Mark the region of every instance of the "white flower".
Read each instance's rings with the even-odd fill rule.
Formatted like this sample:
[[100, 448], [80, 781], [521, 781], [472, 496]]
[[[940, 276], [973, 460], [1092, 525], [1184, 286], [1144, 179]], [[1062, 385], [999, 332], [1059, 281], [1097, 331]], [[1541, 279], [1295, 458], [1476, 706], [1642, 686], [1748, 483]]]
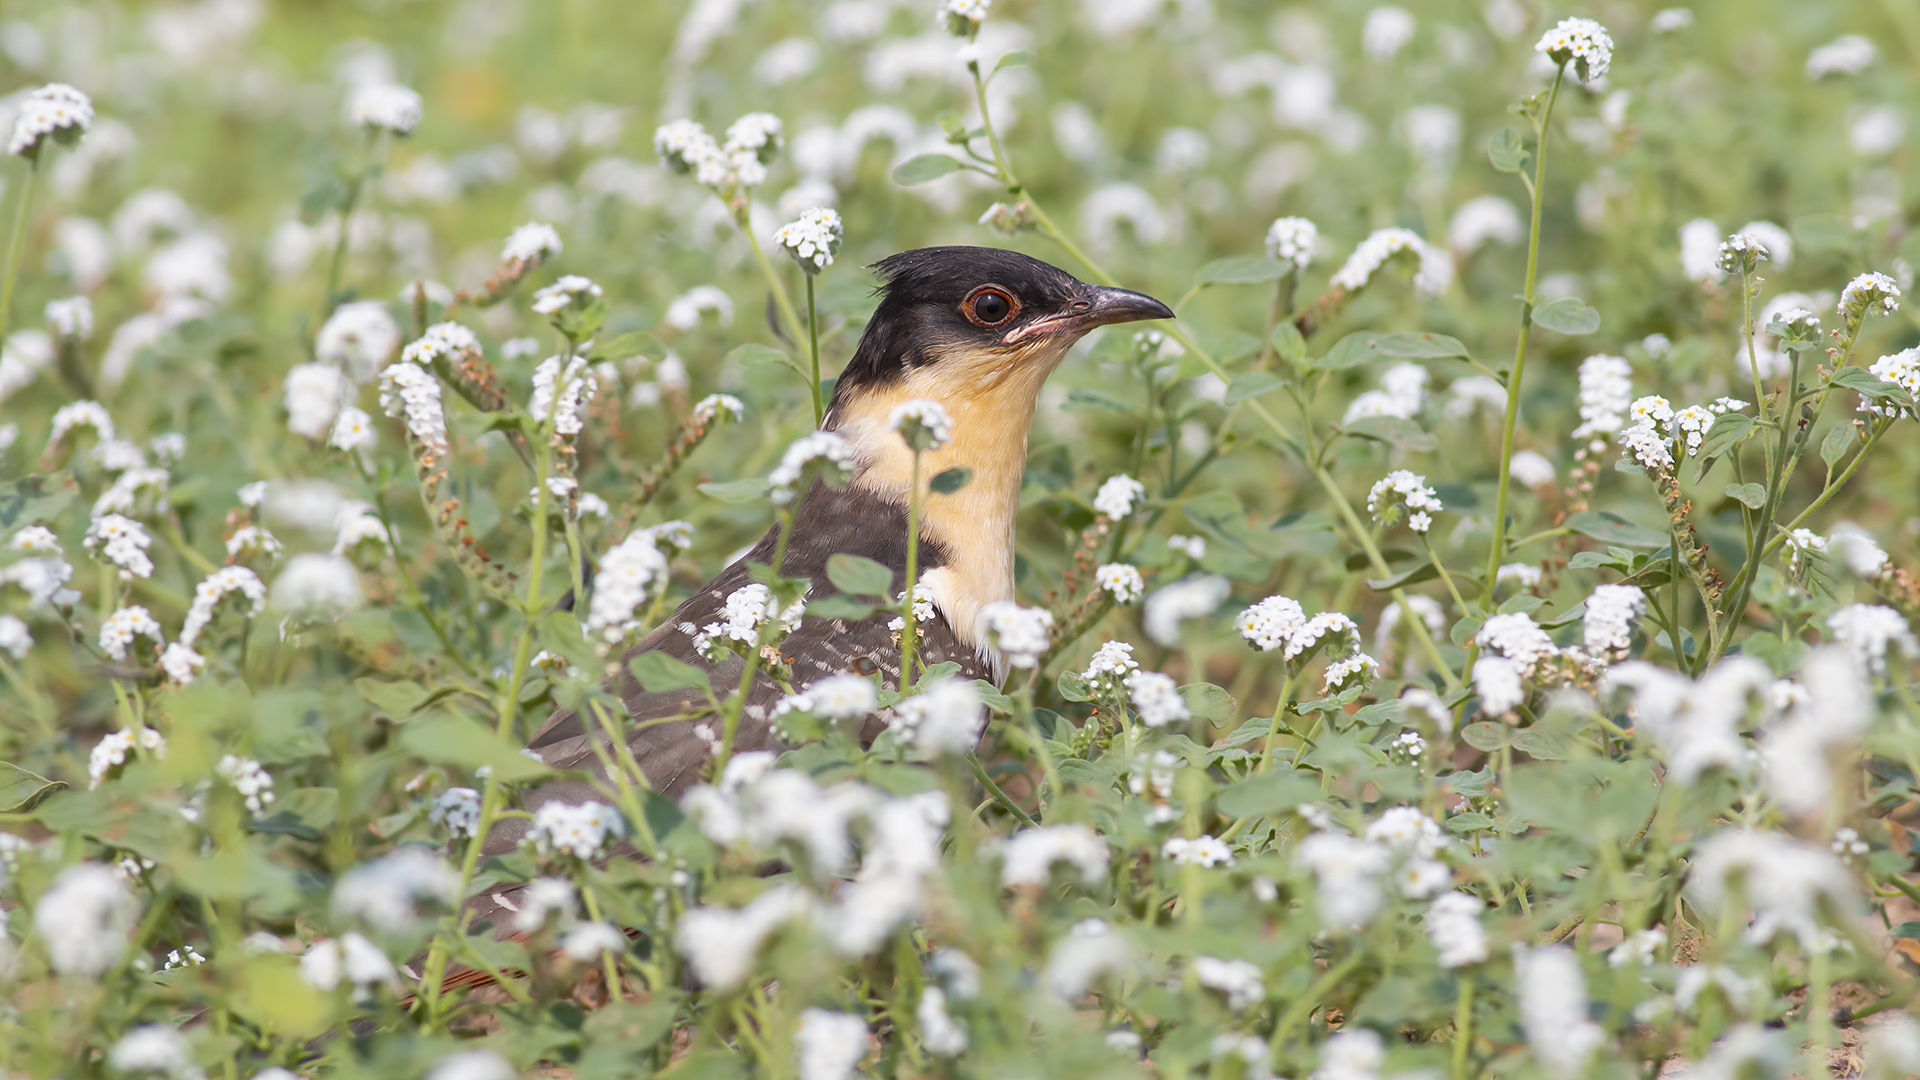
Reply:
[[852, 674], [840, 674], [821, 679], [808, 686], [805, 694], [810, 700], [810, 711], [821, 718], [831, 720], [852, 720], [864, 718], [877, 707], [877, 691], [872, 680], [864, 676]]
[[1584, 18], [1565, 18], [1543, 36], [1535, 47], [1536, 52], [1546, 55], [1558, 66], [1572, 61], [1575, 65], [1575, 73], [1581, 82], [1592, 83], [1606, 75], [1612, 58], [1613, 43], [1605, 28], [1593, 20]]
[[586, 631], [612, 645], [638, 626], [634, 616], [657, 589], [665, 585], [670, 571], [668, 557], [659, 550], [653, 530], [639, 530], [603, 555], [589, 603]]
[[695, 421], [705, 423], [721, 418], [737, 421], [744, 417], [744, 405], [738, 397], [726, 394], [712, 394], [702, 399], [693, 406], [691, 414]]
[[[1421, 521], [1415, 519], [1420, 515], [1428, 515], [1442, 511], [1444, 507], [1438, 498], [1435, 489], [1426, 485], [1425, 478], [1408, 470], [1394, 470], [1376, 483], [1369, 492], [1367, 507], [1374, 520], [1391, 525], [1396, 514], [1391, 511], [1401, 506], [1409, 515], [1408, 526], [1418, 533], [1424, 533], [1430, 528], [1431, 520], [1430, 516]], [[1382, 510], [1383, 496], [1388, 507], [1386, 511]]]
[[556, 437], [572, 437], [584, 430], [586, 409], [598, 392], [598, 381], [588, 370], [588, 362], [584, 356], [555, 356], [542, 360], [532, 375], [533, 390], [528, 413], [537, 423], [551, 422]]
[[481, 808], [481, 795], [475, 788], [453, 787], [435, 797], [428, 815], [431, 822], [436, 825], [443, 825], [452, 838], [472, 837], [477, 829]]
[[936, 13], [936, 24], [955, 36], [969, 36], [978, 30], [990, 7], [992, 0], [941, 0]]
[[1357, 1027], [1350, 1029], [1342, 1029], [1331, 1036], [1323, 1048], [1320, 1068], [1313, 1075], [1312, 1080], [1380, 1080], [1381, 1070], [1385, 1062], [1385, 1050], [1380, 1036], [1370, 1028]]
[[1590, 656], [1612, 662], [1624, 659], [1630, 650], [1632, 633], [1645, 609], [1645, 594], [1639, 587], [1619, 584], [1597, 585], [1586, 601], [1583, 622], [1583, 643]]
[[1884, 568], [1888, 560], [1887, 554], [1877, 543], [1870, 533], [1856, 525], [1841, 523], [1826, 540], [1829, 550], [1841, 559], [1852, 573], [1863, 578], [1875, 576]]
[[1131, 516], [1138, 500], [1145, 496], [1145, 486], [1125, 474], [1119, 474], [1104, 481], [1098, 490], [1093, 501], [1093, 506], [1096, 512], [1114, 522], [1119, 522]]
[[1877, 272], [1867, 272], [1856, 276], [1843, 288], [1836, 308], [1850, 331], [1857, 327], [1868, 314], [1891, 315], [1897, 311], [1902, 293], [1900, 286], [1887, 275]]
[[1318, 242], [1318, 231], [1313, 221], [1299, 217], [1284, 217], [1275, 220], [1270, 226], [1266, 238], [1267, 250], [1270, 258], [1289, 263], [1300, 270], [1311, 264]]
[[1849, 651], [1863, 667], [1875, 674], [1884, 674], [1887, 669], [1887, 653], [1890, 645], [1896, 645], [1910, 659], [1920, 655], [1920, 643], [1904, 618], [1894, 609], [1881, 605], [1854, 604], [1828, 614], [1827, 622], [1833, 641]]
[[1487, 940], [1479, 920], [1485, 904], [1467, 893], [1449, 892], [1438, 897], [1430, 904], [1425, 920], [1426, 930], [1438, 953], [1441, 965], [1452, 968], [1483, 962], [1488, 956]]
[[1232, 866], [1234, 859], [1233, 853], [1226, 843], [1208, 834], [1194, 839], [1171, 837], [1162, 845], [1162, 856], [1177, 864], [1211, 868], [1217, 866]]
[[267, 483], [263, 481], [256, 481], [239, 487], [236, 496], [241, 505], [250, 509], [258, 507], [263, 503], [267, 493]]
[[795, 487], [810, 465], [816, 461], [824, 462], [825, 477], [837, 483], [851, 476], [854, 464], [852, 452], [841, 435], [831, 431], [816, 431], [797, 440], [789, 446], [780, 463], [768, 476], [772, 488], [769, 498], [778, 506], [785, 506], [797, 494]]
[[1535, 666], [1541, 659], [1557, 655], [1558, 651], [1545, 631], [1538, 626], [1530, 616], [1522, 612], [1494, 614], [1486, 620], [1475, 639], [1482, 648], [1511, 660], [1517, 665], [1522, 676], [1531, 676]]
[[1640, 423], [1626, 429], [1619, 434], [1625, 457], [1629, 456], [1645, 468], [1659, 470], [1672, 468], [1674, 461], [1667, 439], [1650, 423]]
[[1382, 900], [1376, 876], [1387, 868], [1389, 852], [1379, 845], [1357, 839], [1343, 833], [1322, 829], [1303, 839], [1295, 851], [1295, 863], [1316, 875], [1317, 905], [1323, 923], [1331, 928], [1359, 926], [1377, 910]]
[[1604, 1031], [1588, 1017], [1586, 988], [1578, 956], [1566, 948], [1527, 949], [1516, 945], [1514, 954], [1518, 980], [1516, 996], [1522, 1025], [1534, 1055], [1547, 1067], [1568, 1075], [1578, 1072], [1594, 1049], [1606, 1040]]
[[1356, 683], [1363, 685], [1371, 683], [1379, 675], [1379, 664], [1375, 659], [1363, 653], [1356, 652], [1349, 656], [1329, 663], [1324, 672], [1322, 690], [1323, 696], [1329, 696], [1351, 687]]
[[178, 685], [189, 685], [205, 667], [207, 660], [190, 645], [177, 641], [168, 645], [160, 656], [160, 665], [170, 681]]
[[78, 89], [63, 83], [51, 83], [30, 92], [20, 106], [9, 142], [8, 153], [18, 156], [34, 157], [49, 138], [70, 146], [90, 130], [95, 116], [90, 98]]
[[795, 885], [783, 885], [767, 890], [739, 911], [709, 906], [698, 907], [682, 916], [674, 938], [695, 977], [706, 987], [723, 992], [733, 989], [745, 979], [764, 939], [782, 924], [808, 913], [812, 906], [807, 894]]
[[530, 222], [514, 229], [503, 245], [500, 261], [531, 269], [560, 254], [563, 250], [563, 244], [557, 232], [551, 225], [535, 222]]
[[1754, 237], [1744, 234], [1733, 234], [1719, 244], [1715, 265], [1726, 274], [1753, 273], [1761, 262], [1771, 260], [1771, 254], [1767, 247]]
[[1369, 12], [1362, 31], [1362, 48], [1375, 61], [1386, 61], [1395, 56], [1413, 37], [1416, 27], [1415, 17], [1403, 8], [1392, 6], [1380, 6]]
[[116, 610], [103, 621], [99, 634], [99, 648], [114, 660], [124, 661], [136, 638], [144, 636], [152, 641], [156, 650], [164, 649], [165, 643], [160, 625], [144, 606], [135, 605]]
[[983, 607], [978, 614], [984, 638], [1009, 666], [1017, 668], [1033, 668], [1051, 645], [1052, 614], [1045, 608], [1025, 608], [1012, 601], [996, 601]]
[[1873, 63], [1877, 56], [1877, 49], [1869, 38], [1857, 34], [1847, 34], [1809, 52], [1804, 71], [1810, 79], [1818, 80], [1833, 75], [1857, 75]]
[[183, 1035], [175, 1028], [159, 1025], [148, 1025], [134, 1028], [121, 1037], [108, 1051], [107, 1062], [112, 1071], [125, 1075], [142, 1076], [157, 1074], [175, 1080], [198, 1080], [206, 1075], [194, 1061], [191, 1048]]
[[1583, 423], [1571, 434], [1575, 440], [1602, 438], [1624, 428], [1632, 397], [1630, 364], [1623, 358], [1601, 354], [1592, 356], [1582, 362], [1579, 375], [1580, 415]]
[[843, 227], [840, 215], [833, 209], [817, 207], [805, 211], [796, 219], [784, 225], [775, 232], [773, 239], [809, 275], [817, 274], [831, 264], [842, 242]]
[[45, 944], [51, 965], [60, 974], [97, 977], [108, 971], [119, 959], [139, 911], [136, 901], [116, 872], [98, 863], [82, 862], [62, 871], [34, 906], [33, 927]]
[[73, 567], [58, 556], [21, 559], [6, 566], [0, 566], [0, 585], [15, 585], [27, 593], [30, 608], [69, 607], [79, 600], [79, 593], [65, 587], [73, 573]]
[[1423, 366], [1413, 363], [1403, 363], [1388, 369], [1381, 377], [1382, 389], [1361, 394], [1353, 401], [1342, 419], [1344, 425], [1363, 418], [1381, 416], [1411, 419], [1419, 412], [1426, 399], [1425, 385], [1430, 375]]
[[1550, 488], [1558, 476], [1557, 470], [1550, 460], [1540, 453], [1530, 450], [1516, 451], [1510, 463], [1509, 472], [1511, 478], [1536, 491]]
[[1717, 283], [1724, 278], [1725, 272], [1719, 263], [1719, 245], [1723, 234], [1716, 223], [1708, 219], [1693, 219], [1679, 229], [1680, 257], [1683, 273], [1688, 279], [1705, 284]]
[[1818, 920], [1823, 901], [1846, 913], [1860, 908], [1855, 878], [1830, 849], [1776, 832], [1730, 828], [1714, 834], [1698, 847], [1688, 889], [1706, 911], [1714, 911], [1732, 899], [1735, 888], [1743, 885], [1741, 901], [1755, 912], [1744, 936], [1749, 943], [1764, 944], [1781, 932], [1795, 934], [1803, 948], [1815, 948], [1823, 935]]
[[376, 987], [393, 983], [398, 973], [389, 958], [369, 940], [357, 932], [349, 931], [338, 938], [317, 942], [300, 958], [299, 969], [302, 979], [321, 991], [331, 991], [344, 979], [353, 985], [355, 994], [364, 997]]
[[333, 423], [328, 438], [328, 446], [350, 453], [372, 449], [377, 443], [377, 433], [373, 427], [371, 417], [358, 407], [348, 406], [341, 409]]
[[469, 328], [454, 322], [443, 322], [428, 328], [423, 336], [408, 345], [402, 353], [402, 361], [423, 365], [430, 365], [441, 359], [454, 360], [465, 354], [479, 354], [481, 350], [477, 337]]
[[[167, 470], [159, 468], [132, 467], [121, 473], [95, 502], [92, 513], [96, 518], [111, 514], [138, 514], [144, 505], [156, 513], [164, 513], [169, 507], [167, 492], [170, 480]], [[115, 444], [102, 444], [103, 449]], [[151, 495], [151, 499], [143, 499], [143, 495]]]
[[537, 930], [545, 926], [549, 916], [556, 915], [569, 920], [578, 901], [570, 879], [559, 877], [536, 877], [527, 883], [521, 895], [520, 908], [514, 919], [514, 929], [525, 932]]
[[216, 765], [216, 774], [233, 786], [242, 797], [247, 809], [256, 817], [263, 815], [275, 800], [273, 777], [260, 762], [226, 753]]
[[1613, 968], [1632, 966], [1646, 967], [1652, 964], [1657, 954], [1667, 943], [1667, 933], [1658, 927], [1639, 931], [1619, 943], [1608, 954], [1608, 965]]
[[53, 416], [48, 443], [49, 447], [60, 445], [70, 432], [82, 427], [90, 427], [101, 442], [114, 440], [115, 426], [105, 408], [95, 401], [76, 401], [61, 407]]
[[152, 543], [142, 524], [115, 513], [110, 513], [92, 520], [83, 542], [84, 547], [106, 562], [119, 568], [123, 579], [150, 577], [154, 568], [146, 550]]
[[1680, 32], [1691, 27], [1694, 22], [1694, 15], [1690, 9], [1683, 7], [1661, 9], [1655, 13], [1650, 22], [1650, 29], [1657, 34], [1667, 34]]
[[1807, 561], [1806, 556], [1815, 553], [1825, 553], [1827, 549], [1827, 540], [1808, 529], [1793, 529], [1785, 538], [1789, 566], [1797, 571]]
[[1766, 690], [1773, 680], [1764, 666], [1751, 658], [1735, 657], [1717, 664], [1697, 683], [1673, 672], [1645, 662], [1633, 661], [1616, 665], [1607, 672], [1601, 685], [1604, 693], [1627, 691], [1633, 696], [1630, 711], [1637, 730], [1643, 730], [1665, 750], [1672, 777], [1684, 785], [1690, 783], [1704, 770], [1712, 766], [1731, 767], [1744, 761], [1749, 751], [1738, 735], [1751, 699]]
[[28, 624], [13, 614], [0, 614], [0, 651], [11, 655], [15, 661], [23, 661], [34, 644]]
[[1384, 845], [1393, 849], [1412, 853], [1421, 858], [1430, 858], [1449, 842], [1438, 824], [1415, 806], [1395, 806], [1387, 809], [1366, 830], [1365, 839], [1369, 842]]
[[627, 936], [617, 927], [607, 922], [585, 922], [574, 927], [561, 936], [561, 948], [570, 958], [580, 962], [591, 962], [606, 953], [620, 954], [626, 951], [628, 944]]
[[439, 383], [433, 375], [416, 364], [404, 361], [385, 368], [380, 377], [380, 405], [388, 417], [404, 417], [408, 432], [433, 459], [444, 458], [448, 452], [448, 439]]
[[1512, 710], [1525, 700], [1523, 677], [1517, 664], [1501, 656], [1483, 655], [1475, 661], [1472, 672], [1475, 691], [1479, 698], [1481, 711], [1486, 714], [1496, 716]]
[[1167, 545], [1170, 550], [1179, 553], [1196, 562], [1205, 558], [1207, 547], [1204, 537], [1194, 536], [1175, 535], [1167, 538]]
[[1107, 641], [1097, 649], [1088, 666], [1080, 675], [1097, 694], [1111, 693], [1124, 685], [1128, 675], [1137, 669], [1138, 665], [1132, 658], [1133, 645], [1120, 641]]
[[1188, 706], [1171, 677], [1157, 672], [1135, 670], [1125, 678], [1131, 702], [1142, 723], [1152, 728], [1163, 727], [1170, 723], [1189, 719], [1191, 714]]
[[1739, 230], [1740, 234], [1759, 244], [1765, 251], [1777, 269], [1785, 269], [1792, 261], [1794, 248], [1791, 234], [1775, 223], [1763, 220], [1757, 220], [1747, 224]]
[[458, 875], [435, 855], [418, 846], [403, 848], [347, 871], [334, 886], [331, 902], [335, 916], [361, 921], [376, 930], [391, 933], [407, 929], [421, 916], [420, 905], [427, 904], [450, 906], [457, 903]]
[[957, 1057], [965, 1052], [968, 1046], [968, 1037], [965, 1029], [953, 1020], [946, 1007], [946, 992], [939, 986], [928, 986], [923, 991], [916, 1015], [920, 1031], [922, 1048], [929, 1054], [938, 1057]]
[[358, 609], [362, 599], [358, 569], [341, 555], [312, 553], [303, 553], [292, 557], [273, 583], [271, 589], [271, 602], [277, 610], [289, 613], [319, 613], [334, 617]]
[[515, 1080], [520, 1073], [495, 1050], [479, 1048], [454, 1052], [443, 1059], [426, 1074], [426, 1080]]
[[551, 284], [535, 291], [531, 308], [535, 313], [548, 316], [554, 316], [573, 307], [583, 308], [602, 298], [603, 290], [598, 284], [583, 276], [569, 274], [561, 277]]
[[[1868, 372], [1883, 381], [1894, 383], [1920, 401], [1920, 346], [1881, 357], [1868, 367]], [[1898, 417], [1904, 413], [1911, 414], [1911, 409], [1903, 410], [1891, 404], [1881, 405], [1871, 405], [1863, 398], [1862, 407], [1883, 416]]]
[[937, 402], [923, 399], [909, 401], [897, 406], [890, 412], [886, 425], [887, 430], [899, 433], [910, 449], [919, 452], [937, 451], [949, 443], [953, 435], [953, 422], [946, 409]]
[[1123, 605], [1132, 603], [1143, 595], [1145, 590], [1144, 581], [1138, 569], [1128, 564], [1115, 563], [1102, 565], [1096, 569], [1095, 578], [1099, 587], [1112, 596], [1115, 602]]
[[1046, 886], [1055, 862], [1066, 862], [1076, 871], [1084, 884], [1091, 886], [1105, 877], [1109, 860], [1109, 851], [1105, 840], [1088, 825], [1068, 824], [1022, 830], [1009, 837], [1002, 846], [1003, 863], [1001, 877], [1003, 885]]
[[1226, 996], [1228, 1007], [1238, 1013], [1265, 999], [1266, 995], [1261, 968], [1246, 960], [1201, 956], [1194, 959], [1193, 968], [1196, 979], [1201, 986], [1218, 991]]
[[36, 525], [29, 525], [19, 529], [9, 539], [7, 549], [18, 552], [41, 553], [59, 555], [62, 550], [55, 534], [47, 527]]
[[1404, 255], [1417, 261], [1418, 267], [1414, 280], [1416, 291], [1425, 296], [1439, 296], [1447, 290], [1453, 278], [1453, 262], [1450, 254], [1428, 243], [1410, 230], [1395, 227], [1375, 231], [1361, 243], [1329, 282], [1333, 287], [1353, 292], [1363, 289], [1379, 269], [1393, 258]]
[[583, 860], [590, 860], [602, 852], [610, 843], [624, 837], [625, 821], [610, 807], [595, 801], [587, 801], [575, 806], [555, 799], [539, 805], [521, 843], [533, 846], [542, 856], [555, 851]]
[[191, 646], [195, 644], [199, 635], [211, 621], [216, 607], [225, 596], [238, 593], [244, 600], [248, 619], [258, 616], [266, 604], [266, 588], [252, 570], [239, 566], [227, 566], [215, 571], [198, 584], [178, 639], [181, 643]]
[[84, 342], [91, 337], [93, 330], [93, 312], [90, 300], [83, 295], [48, 302], [44, 310], [44, 316], [49, 329], [54, 337], [65, 341]]
[[340, 305], [329, 317], [316, 338], [315, 353], [320, 362], [335, 366], [362, 384], [373, 379], [390, 360], [401, 342], [401, 330], [388, 312], [385, 304], [377, 301], [361, 301]]
[[1454, 252], [1463, 256], [1471, 254], [1490, 242], [1509, 247], [1518, 244], [1525, 235], [1525, 227], [1515, 206], [1507, 199], [1490, 195], [1475, 198], [1461, 205], [1450, 221], [1447, 241]]
[[1142, 625], [1148, 636], [1157, 643], [1169, 647], [1179, 644], [1182, 623], [1189, 620], [1211, 616], [1230, 591], [1230, 585], [1223, 576], [1207, 574], [1194, 574], [1153, 592], [1146, 600], [1142, 615]]
[[802, 1011], [800, 1024], [794, 1038], [800, 1080], [847, 1080], [868, 1050], [868, 1031], [866, 1023], [856, 1016], [842, 1012], [811, 1008]]
[[400, 136], [410, 135], [422, 119], [422, 101], [417, 93], [403, 85], [366, 85], [355, 95], [349, 110], [349, 120], [355, 125], [373, 130], [384, 130]]

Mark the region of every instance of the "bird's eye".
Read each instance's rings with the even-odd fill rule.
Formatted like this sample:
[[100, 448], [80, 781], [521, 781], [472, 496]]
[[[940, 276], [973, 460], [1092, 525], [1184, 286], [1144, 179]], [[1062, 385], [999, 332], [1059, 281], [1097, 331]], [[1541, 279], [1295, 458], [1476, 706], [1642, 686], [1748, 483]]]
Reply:
[[983, 327], [997, 327], [1008, 322], [1019, 309], [1019, 303], [1004, 290], [994, 286], [983, 286], [969, 295], [962, 305], [963, 312], [972, 322]]

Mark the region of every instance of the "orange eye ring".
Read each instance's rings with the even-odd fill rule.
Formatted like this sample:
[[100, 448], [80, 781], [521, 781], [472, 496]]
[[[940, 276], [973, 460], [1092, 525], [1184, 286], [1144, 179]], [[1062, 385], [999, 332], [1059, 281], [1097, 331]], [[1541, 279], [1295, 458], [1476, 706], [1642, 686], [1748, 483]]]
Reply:
[[996, 328], [1008, 324], [1021, 310], [1021, 303], [1006, 290], [996, 285], [983, 285], [972, 291], [961, 304], [961, 312], [974, 324], [984, 328]]

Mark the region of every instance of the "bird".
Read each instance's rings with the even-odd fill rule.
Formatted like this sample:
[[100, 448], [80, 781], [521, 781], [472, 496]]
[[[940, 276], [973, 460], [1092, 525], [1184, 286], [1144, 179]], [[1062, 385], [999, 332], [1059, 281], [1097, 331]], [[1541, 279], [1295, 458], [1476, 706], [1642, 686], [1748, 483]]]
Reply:
[[[1000, 683], [1006, 672], [984, 637], [983, 608], [1013, 598], [1015, 519], [1029, 433], [1042, 386], [1081, 337], [1103, 325], [1175, 317], [1164, 303], [1140, 292], [1082, 281], [1056, 266], [1008, 249], [945, 245], [901, 252], [874, 263], [880, 300], [838, 381], [819, 429], [838, 433], [852, 454], [852, 479], [842, 488], [816, 482], [798, 502], [781, 572], [810, 582], [809, 604], [834, 593], [825, 565], [836, 552], [866, 557], [893, 571], [893, 594], [905, 591], [908, 498], [913, 466], [911, 450], [887, 422], [895, 407], [916, 399], [938, 402], [952, 418], [952, 439], [921, 457], [920, 481], [964, 465], [973, 479], [955, 493], [921, 499], [916, 566], [935, 610], [916, 649], [924, 665], [955, 662], [958, 677]], [[699, 689], [649, 693], [628, 671], [632, 658], [654, 650], [706, 670], [714, 687], [738, 686], [745, 661], [729, 654], [717, 664], [698, 653], [690, 630], [721, 620], [728, 595], [751, 582], [749, 563], [772, 564], [780, 529], [776, 524], [752, 548], [689, 597], [671, 616], [626, 650], [612, 684], [630, 718], [628, 746], [653, 790], [676, 802], [712, 756], [711, 735], [689, 720], [644, 724], [679, 715], [704, 700]], [[900, 680], [900, 646], [890, 610], [860, 618], [803, 618], [781, 645], [795, 693], [821, 679], [846, 672], [879, 673], [892, 685]], [[598, 770], [608, 735], [573, 712], [560, 709], [535, 732], [528, 749], [555, 770]], [[770, 720], [783, 691], [763, 673], [750, 683], [732, 751], [781, 749]], [[525, 795], [529, 811], [555, 799], [576, 804], [602, 799], [586, 780], [561, 779], [536, 787]], [[471, 925], [489, 918], [504, 926], [519, 907], [519, 886], [504, 886], [470, 901]], [[513, 850], [526, 834], [528, 820], [517, 817], [496, 824], [482, 850], [491, 856]], [[866, 720], [860, 736], [868, 742], [886, 726], [879, 714]]]

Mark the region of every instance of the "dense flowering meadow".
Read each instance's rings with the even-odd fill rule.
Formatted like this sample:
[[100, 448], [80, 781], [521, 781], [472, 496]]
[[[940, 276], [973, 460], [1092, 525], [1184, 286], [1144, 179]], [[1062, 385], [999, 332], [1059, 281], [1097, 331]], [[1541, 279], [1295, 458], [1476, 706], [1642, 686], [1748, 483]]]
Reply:
[[[0, 5], [7, 139], [0, 302], [0, 1062], [11, 1075], [66, 1078], [977, 1077], [1893, 1077], [1920, 1074], [1920, 869], [1909, 830], [1919, 825], [1920, 322], [1911, 303], [1920, 19], [1909, 6], [1730, 0], [1657, 10], [1646, 4], [1239, 5], [1217, 0], [781, 0], [74, 3]], [[997, 687], [920, 663], [897, 685], [855, 671], [792, 687], [778, 646], [806, 620], [886, 611], [909, 659], [934, 600], [866, 559], [836, 560], [828, 599], [762, 565], [694, 642], [781, 681], [780, 755], [733, 746], [745, 694], [654, 653], [629, 668], [648, 690], [698, 688], [707, 769], [677, 802], [654, 791], [620, 743], [585, 773], [600, 801], [525, 809], [524, 792], [560, 775], [522, 745], [556, 708], [620, 734], [620, 653], [853, 460], [816, 421], [873, 305], [865, 263], [927, 243], [1001, 244], [1177, 303], [1178, 320], [1089, 337], [1045, 390], [1021, 489], [1015, 597], [981, 616], [1009, 676]], [[888, 420], [916, 456], [956, 437], [949, 410], [916, 400]], [[512, 914], [474, 925], [465, 898], [527, 882]], [[481, 840], [520, 819], [527, 842], [488, 856]], [[952, 495], [969, 477], [943, 472], [922, 499]]]

